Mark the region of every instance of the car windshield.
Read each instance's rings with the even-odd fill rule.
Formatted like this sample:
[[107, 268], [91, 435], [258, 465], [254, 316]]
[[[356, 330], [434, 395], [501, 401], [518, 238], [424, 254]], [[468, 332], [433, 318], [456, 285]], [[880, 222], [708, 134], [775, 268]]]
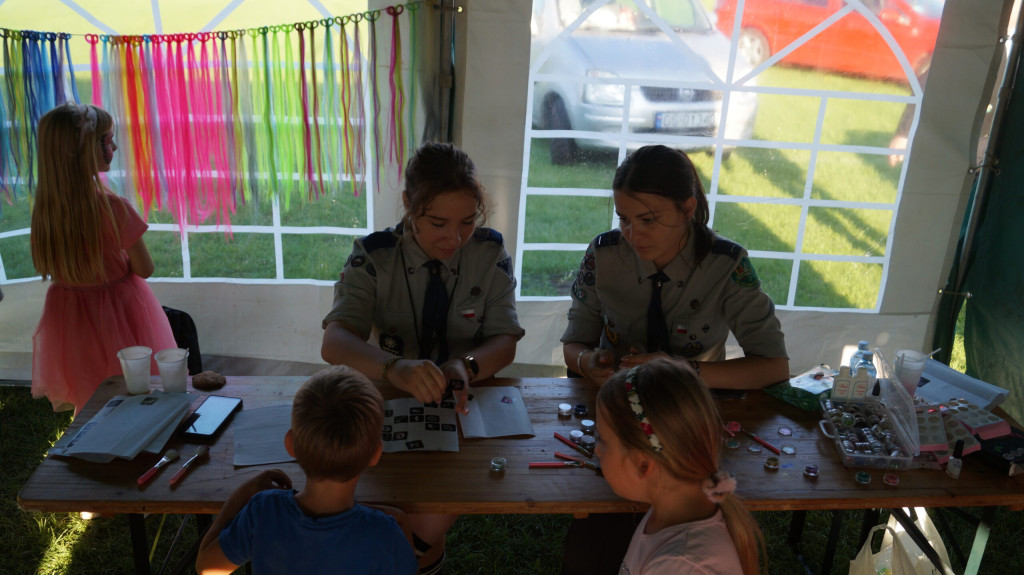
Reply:
[[908, 3], [913, 10], [924, 17], [931, 19], [939, 19], [942, 15], [945, 0], [908, 0]]
[[[658, 25], [640, 8], [634, 2], [627, 0], [613, 0], [600, 7], [580, 25], [579, 30], [584, 31], [634, 33], [654, 33], [659, 31]], [[703, 10], [691, 0], [647, 0], [647, 3], [658, 17], [674, 30], [680, 32], [710, 33], [712, 29], [710, 22]], [[581, 13], [592, 5], [603, 0], [560, 0], [559, 5], [563, 25], [567, 25], [576, 20]]]

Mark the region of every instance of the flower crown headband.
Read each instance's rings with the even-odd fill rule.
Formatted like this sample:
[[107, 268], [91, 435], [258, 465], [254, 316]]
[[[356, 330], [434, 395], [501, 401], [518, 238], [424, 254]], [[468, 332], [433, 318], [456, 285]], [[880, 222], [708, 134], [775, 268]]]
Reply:
[[660, 441], [654, 431], [641, 405], [637, 391], [636, 376], [639, 366], [631, 368], [627, 373], [625, 388], [627, 397], [635, 419], [639, 422], [651, 445], [654, 451], [659, 452], [663, 449]]

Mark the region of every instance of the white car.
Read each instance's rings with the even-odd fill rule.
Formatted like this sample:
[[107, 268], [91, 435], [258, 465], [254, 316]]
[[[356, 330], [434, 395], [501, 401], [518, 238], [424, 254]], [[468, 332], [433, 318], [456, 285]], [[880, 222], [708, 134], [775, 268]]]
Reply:
[[[618, 149], [624, 133], [629, 134], [627, 146], [630, 150], [645, 144], [642, 133], [710, 138], [718, 135], [722, 115], [724, 83], [728, 74], [730, 41], [716, 29], [697, 0], [626, 0], [534, 0], [532, 58], [536, 83], [533, 87], [532, 122], [535, 129], [588, 132], [572, 138], [554, 138], [551, 143], [551, 161], [557, 165], [575, 163], [579, 147]], [[751, 138], [757, 106], [756, 93], [731, 91], [724, 137], [730, 140]], [[714, 143], [705, 139], [681, 138], [668, 144], [681, 149], [710, 148]], [[740, 78], [751, 69], [742, 59], [736, 62], [732, 77]], [[630, 85], [628, 127], [624, 129], [625, 86]]]

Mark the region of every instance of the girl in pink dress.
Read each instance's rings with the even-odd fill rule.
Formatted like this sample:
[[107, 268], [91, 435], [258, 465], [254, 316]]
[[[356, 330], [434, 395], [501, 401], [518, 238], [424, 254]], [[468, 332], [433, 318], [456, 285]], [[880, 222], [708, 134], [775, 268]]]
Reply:
[[115, 149], [112, 117], [99, 107], [69, 103], [54, 108], [40, 119], [37, 136], [39, 175], [31, 224], [31, 248], [34, 265], [44, 279], [53, 279], [47, 292], [42, 317], [33, 337], [32, 396], [49, 398], [56, 412], [74, 408], [76, 416], [104, 379], [122, 373], [116, 353], [125, 346], [144, 345], [156, 350], [177, 347], [164, 311], [144, 279], [154, 272], [154, 263], [141, 237], [148, 227], [128, 201], [115, 195], [100, 181], [99, 173], [109, 171]]

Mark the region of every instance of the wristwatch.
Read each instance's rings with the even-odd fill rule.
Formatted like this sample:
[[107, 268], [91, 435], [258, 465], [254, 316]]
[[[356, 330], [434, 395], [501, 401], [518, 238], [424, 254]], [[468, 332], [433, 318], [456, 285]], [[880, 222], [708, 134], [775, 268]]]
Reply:
[[470, 355], [466, 355], [461, 358], [464, 364], [472, 379], [474, 379], [478, 376], [479, 372], [479, 366], [477, 362], [473, 356]]

